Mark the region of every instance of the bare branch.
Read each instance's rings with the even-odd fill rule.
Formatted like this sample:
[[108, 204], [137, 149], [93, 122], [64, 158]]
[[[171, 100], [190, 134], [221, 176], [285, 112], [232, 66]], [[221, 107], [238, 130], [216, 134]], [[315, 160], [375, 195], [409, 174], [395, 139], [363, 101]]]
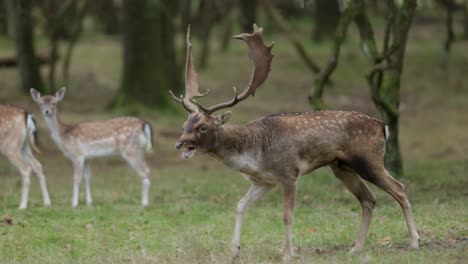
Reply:
[[270, 0], [260, 0], [263, 6], [267, 15], [273, 23], [288, 39], [293, 45], [301, 58], [302, 58], [306, 65], [312, 72], [317, 74], [321, 71], [320, 67], [316, 64], [306, 51], [300, 42], [299, 39], [293, 31], [289, 27], [287, 23], [281, 15], [275, 8], [271, 3]]

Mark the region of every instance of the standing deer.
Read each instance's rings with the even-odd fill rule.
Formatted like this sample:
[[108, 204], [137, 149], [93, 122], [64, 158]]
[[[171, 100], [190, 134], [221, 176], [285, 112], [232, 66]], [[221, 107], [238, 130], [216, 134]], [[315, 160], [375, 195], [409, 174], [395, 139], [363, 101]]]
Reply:
[[262, 28], [255, 26], [252, 34], [241, 34], [233, 38], [244, 40], [250, 48], [250, 57], [255, 65], [246, 89], [238, 95], [234, 87], [234, 96], [232, 100], [206, 108], [193, 98], [206, 96], [198, 90], [198, 77], [192, 62], [190, 34], [190, 27], [187, 33], [186, 84], [185, 96], [176, 97], [171, 91], [173, 98], [184, 106], [190, 113], [183, 127], [183, 132], [176, 144], [177, 149], [186, 148], [181, 154], [182, 158], [191, 158], [198, 152], [208, 153], [222, 161], [229, 167], [242, 173], [244, 177], [253, 184], [237, 205], [235, 226], [231, 249], [233, 261], [239, 259], [241, 226], [245, 210], [266, 192], [281, 184], [283, 192], [285, 235], [284, 262], [289, 260], [293, 257], [292, 235], [291, 231], [297, 181], [299, 177], [327, 164], [336, 176], [360, 202], [362, 209], [362, 219], [358, 238], [351, 253], [359, 252], [363, 249], [376, 199], [374, 193], [370, 190], [365, 181], [371, 182], [391, 195], [401, 205], [409, 233], [411, 248], [419, 248], [419, 238], [406, 194], [404, 185], [391, 177], [384, 167], [383, 161], [388, 134], [383, 122], [357, 112], [337, 111], [323, 111], [296, 113], [286, 113], [271, 115], [252, 121], [245, 125], [232, 125], [226, 124], [231, 114], [229, 111], [217, 116], [213, 115], [214, 112], [233, 106], [254, 94], [256, 90], [267, 78], [273, 56], [271, 50], [274, 43], [269, 46], [265, 45], [261, 36]]
[[26, 111], [20, 108], [4, 105], [0, 105], [0, 153], [4, 154], [19, 171], [23, 179], [23, 183], [21, 201], [19, 209], [26, 209], [27, 207], [30, 184], [30, 177], [32, 170], [38, 176], [39, 182], [43, 197], [43, 204], [50, 207], [51, 203], [46, 185], [46, 181], [42, 170], [42, 166], [32, 153], [32, 149], [39, 152], [35, 143], [35, 137], [37, 129], [34, 117]]
[[90, 186], [90, 181], [91, 173], [89, 165], [89, 160], [96, 157], [107, 156], [115, 154], [120, 154], [138, 174], [142, 182], [142, 205], [147, 207], [150, 182], [150, 169], [146, 164], [144, 158], [144, 152], [152, 149], [152, 128], [150, 123], [134, 117], [120, 117], [104, 121], [79, 123], [74, 125], [64, 124], [60, 119], [58, 115], [57, 105], [64, 97], [67, 88], [63, 87], [53, 96], [43, 96], [36, 90], [31, 88], [30, 92], [34, 101], [38, 103], [51, 133], [51, 137], [66, 157], [72, 161], [74, 168], [73, 186], [72, 207], [78, 206], [79, 186], [83, 175], [84, 175], [87, 205], [92, 205], [92, 200]]

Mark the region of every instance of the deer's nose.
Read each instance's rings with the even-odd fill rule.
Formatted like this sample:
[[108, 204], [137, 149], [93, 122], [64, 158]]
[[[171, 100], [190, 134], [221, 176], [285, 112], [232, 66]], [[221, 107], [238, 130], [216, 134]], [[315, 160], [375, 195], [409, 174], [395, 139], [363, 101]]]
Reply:
[[48, 109], [46, 111], [45, 109], [45, 114], [50, 115], [52, 111]]
[[176, 149], [179, 149], [184, 145], [185, 141], [181, 140], [178, 140], [175, 145]]

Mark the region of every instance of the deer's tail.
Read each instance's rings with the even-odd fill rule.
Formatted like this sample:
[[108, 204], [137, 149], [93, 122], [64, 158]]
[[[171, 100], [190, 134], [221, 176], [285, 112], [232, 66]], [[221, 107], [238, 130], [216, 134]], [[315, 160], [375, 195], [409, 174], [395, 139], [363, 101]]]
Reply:
[[36, 121], [31, 113], [26, 113], [26, 127], [27, 135], [29, 142], [30, 145], [35, 152], [39, 154], [41, 152], [40, 151], [36, 143], [37, 139], [37, 126]]
[[143, 132], [145, 136], [147, 138], [146, 151], [150, 153], [153, 146], [153, 129], [150, 123], [148, 122], [144, 122], [143, 127]]

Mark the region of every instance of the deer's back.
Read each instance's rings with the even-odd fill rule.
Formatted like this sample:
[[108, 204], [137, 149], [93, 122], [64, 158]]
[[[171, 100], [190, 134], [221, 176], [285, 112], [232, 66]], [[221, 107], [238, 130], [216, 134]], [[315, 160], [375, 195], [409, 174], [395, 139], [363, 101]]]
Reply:
[[[0, 152], [4, 153], [7, 149], [11, 149], [7, 146], [20, 146], [24, 140], [24, 137], [26, 137], [26, 118], [27, 112], [23, 109], [17, 107], [6, 105], [0, 105]], [[24, 133], [18, 133], [22, 131]]]
[[145, 121], [134, 117], [120, 117], [102, 121], [89, 122], [85, 122], [74, 125], [69, 125], [65, 132], [65, 134], [69, 137], [77, 138], [87, 140], [94, 140], [106, 138], [113, 137], [119, 138], [120, 135], [126, 135], [131, 136], [132, 133], [134, 133], [135, 129], [141, 129]]
[[262, 127], [269, 138], [269, 146], [263, 155], [266, 167], [272, 167], [277, 170], [284, 168], [288, 170], [299, 170], [299, 174], [303, 174], [317, 168], [328, 164], [338, 159], [343, 160], [348, 160], [358, 156], [365, 156], [371, 153], [375, 156], [383, 157], [385, 146], [385, 131], [383, 122], [358, 112], [340, 111], [317, 111], [313, 112], [287, 113], [267, 116], [249, 124]]

